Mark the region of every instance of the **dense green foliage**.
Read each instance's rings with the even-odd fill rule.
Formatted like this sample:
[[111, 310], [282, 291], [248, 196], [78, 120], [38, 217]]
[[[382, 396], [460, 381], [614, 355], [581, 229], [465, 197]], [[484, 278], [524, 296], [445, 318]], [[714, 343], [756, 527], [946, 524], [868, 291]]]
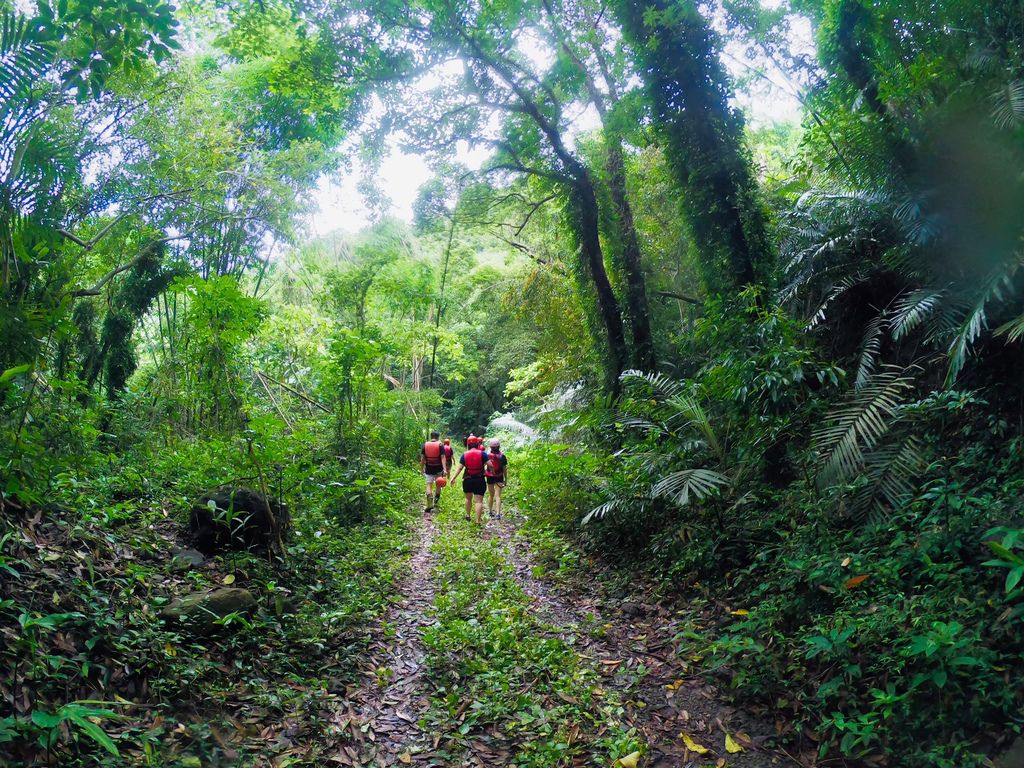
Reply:
[[[782, 738], [803, 757], [898, 766], [973, 766], [1006, 749], [1024, 725], [1018, 677], [1024, 672], [1024, 531], [1019, 498], [1024, 475], [1024, 272], [1020, 269], [1024, 188], [1024, 26], [1019, 3], [796, 0], [774, 3], [416, 0], [209, 0], [200, 3], [0, 0], [0, 636], [0, 745], [18, 764], [257, 762], [258, 738], [226, 748], [215, 725], [245, 706], [301, 726], [306, 751], [289, 757], [316, 766], [357, 645], [391, 598], [409, 538], [412, 473], [427, 429], [502, 434], [512, 446], [516, 501], [542, 565], [567, 574], [590, 556], [647, 573], [694, 618], [681, 646], [737, 698], [775, 714]], [[427, 637], [437, 725], [473, 697], [472, 723], [537, 734], [516, 765], [563, 765], [575, 754], [616, 758], [644, 747], [616, 724], [614, 706], [587, 698], [591, 672], [562, 640], [526, 641], [547, 631], [505, 569], [499, 547], [449, 519], [438, 546], [436, 625]], [[166, 552], [184, 540], [190, 502], [215, 487], [242, 483], [292, 505], [290, 541], [268, 554], [219, 554], [202, 570], [174, 571]], [[256, 594], [257, 610], [224, 620], [219, 640], [190, 637], [152, 618], [171, 597], [230, 579]], [[324, 178], [358, 162], [375, 223], [359, 232], [310, 237], [304, 225]], [[436, 176], [420, 189], [411, 224], [391, 217], [374, 173], [395, 143], [426, 158]], [[799, 115], [772, 123], [757, 112], [785, 91], [797, 98]], [[607, 725], [608, 742], [583, 744], [566, 733]], [[540, 716], [540, 702], [562, 693], [576, 702]], [[532, 692], [512, 695], [526, 675], [542, 681]]]

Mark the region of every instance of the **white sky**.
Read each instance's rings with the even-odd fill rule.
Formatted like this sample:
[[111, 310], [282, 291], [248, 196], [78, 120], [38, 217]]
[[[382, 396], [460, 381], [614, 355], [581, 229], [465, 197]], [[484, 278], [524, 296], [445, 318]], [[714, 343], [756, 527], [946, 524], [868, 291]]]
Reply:
[[[322, 177], [313, 198], [319, 210], [310, 217], [308, 228], [313, 235], [323, 235], [336, 230], [355, 232], [371, 223], [372, 214], [358, 190], [362, 170], [356, 159], [349, 170]], [[390, 199], [392, 204], [391, 215], [408, 222], [412, 220], [412, 206], [419, 188], [433, 175], [424, 157], [402, 151], [397, 140], [389, 140], [390, 149], [376, 176], [377, 185]], [[800, 103], [792, 89], [785, 84], [784, 76], [777, 71], [770, 74], [771, 81], [761, 80], [762, 87], [738, 100], [752, 124], [799, 121]], [[454, 160], [471, 169], [478, 169], [489, 154], [482, 150], [470, 151], [466, 145], [458, 147]], [[742, 63], [743, 52], [727, 50], [724, 62], [734, 77], [744, 77], [749, 68]], [[797, 24], [793, 31], [793, 47], [813, 51], [810, 26]], [[597, 127], [597, 114], [590, 108], [575, 119], [576, 130], [588, 131]], [[772, 0], [762, 0], [768, 6]]]

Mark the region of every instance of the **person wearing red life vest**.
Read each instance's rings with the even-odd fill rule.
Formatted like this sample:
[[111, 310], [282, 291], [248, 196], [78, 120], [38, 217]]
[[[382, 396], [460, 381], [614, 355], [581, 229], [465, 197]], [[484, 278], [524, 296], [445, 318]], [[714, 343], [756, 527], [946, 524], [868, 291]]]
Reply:
[[446, 466], [447, 470], [446, 474], [450, 477], [451, 470], [454, 463], [454, 450], [452, 447], [450, 437], [445, 437], [443, 441], [443, 448], [446, 459]]
[[444, 456], [444, 473], [445, 479], [443, 483], [435, 483], [434, 505], [436, 509], [439, 505], [442, 492], [442, 485], [447, 483], [450, 478], [452, 468], [454, 464], [453, 450], [451, 446], [451, 441], [449, 437], [445, 437], [442, 443], [442, 449]]
[[434, 508], [439, 488], [435, 485], [438, 478], [447, 474], [447, 460], [437, 431], [431, 431], [430, 440], [423, 444], [421, 451], [421, 468], [426, 484], [426, 502], [425, 513]]
[[483, 450], [483, 439], [471, 434], [466, 441], [467, 449], [460, 458], [458, 467], [452, 479], [453, 483], [464, 471], [463, 490], [466, 501], [466, 514], [468, 518], [472, 509], [475, 505], [475, 516], [477, 524], [482, 524], [483, 504], [483, 498], [486, 492], [485, 467], [489, 458], [487, 452]]
[[497, 438], [492, 438], [489, 442], [488, 460], [485, 465], [485, 476], [488, 494], [488, 514], [497, 518], [501, 518], [502, 490], [508, 478], [508, 457], [501, 451], [500, 442]]

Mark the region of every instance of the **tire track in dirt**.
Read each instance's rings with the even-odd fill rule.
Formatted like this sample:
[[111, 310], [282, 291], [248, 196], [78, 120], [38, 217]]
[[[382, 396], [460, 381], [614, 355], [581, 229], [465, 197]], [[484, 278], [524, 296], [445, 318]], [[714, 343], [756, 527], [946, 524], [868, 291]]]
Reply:
[[433, 564], [431, 548], [437, 529], [432, 516], [425, 515], [417, 526], [415, 548], [408, 565], [408, 575], [398, 587], [399, 600], [391, 607], [375, 630], [368, 649], [360, 663], [362, 680], [348, 689], [349, 710], [338, 724], [343, 734], [342, 741], [330, 764], [368, 767], [398, 766], [419, 763], [432, 745], [432, 737], [421, 729], [418, 723], [430, 706], [430, 689], [427, 683], [425, 668], [426, 653], [421, 634], [430, 625], [434, 591], [431, 575]]
[[[682, 628], [680, 619], [661, 606], [635, 601], [614, 603], [601, 593], [598, 581], [574, 581], [572, 593], [534, 576], [535, 561], [527, 546], [517, 538], [514, 522], [507, 516], [487, 522], [488, 531], [500, 538], [521, 586], [548, 622], [560, 628], [562, 636], [575, 636], [575, 649], [599, 668], [605, 688], [617, 691], [628, 704], [624, 719], [638, 730], [648, 747], [642, 765], [646, 768], [680, 768], [717, 763], [735, 768], [759, 768], [800, 765], [789, 757], [764, 746], [764, 741], [774, 736], [774, 726], [722, 703], [714, 688], [706, 684], [676, 651], [674, 639]], [[725, 733], [738, 737], [745, 749], [737, 754], [726, 753]], [[687, 749], [680, 736], [684, 731], [709, 752], [699, 755]]]

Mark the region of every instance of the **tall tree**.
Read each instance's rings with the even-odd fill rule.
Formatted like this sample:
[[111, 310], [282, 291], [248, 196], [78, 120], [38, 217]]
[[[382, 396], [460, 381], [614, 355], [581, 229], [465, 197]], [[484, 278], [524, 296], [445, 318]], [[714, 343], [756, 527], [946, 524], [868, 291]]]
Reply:
[[[595, 335], [603, 347], [605, 386], [617, 390], [619, 374], [626, 368], [630, 358], [621, 310], [606, 267], [601, 235], [602, 220], [597, 182], [593, 172], [572, 147], [569, 118], [557, 73], [548, 73], [544, 61], [528, 56], [522, 32], [540, 23], [540, 6], [480, 6], [460, 0], [431, 0], [404, 6], [399, 12], [389, 3], [376, 18], [394, 34], [401, 34], [404, 45], [412, 44], [416, 64], [409, 68], [417, 72], [431, 69], [442, 74], [442, 84], [417, 105], [396, 105], [395, 112], [403, 112], [402, 125], [422, 147], [445, 151], [459, 140], [490, 147], [495, 153], [484, 174], [531, 177], [556, 190], [563, 203], [566, 216], [579, 255], [577, 273], [582, 291], [593, 297]], [[454, 76], [443, 77], [453, 59], [463, 63]]]
[[752, 283], [770, 284], [772, 280], [772, 250], [767, 231], [766, 215], [760, 205], [753, 170], [743, 144], [744, 121], [740, 113], [728, 103], [730, 93], [726, 73], [716, 54], [717, 37], [692, 0], [617, 0], [613, 6], [627, 38], [633, 44], [657, 125], [664, 136], [668, 158], [684, 195], [684, 212], [701, 255], [703, 279], [710, 293], [726, 293]]
[[648, 371], [657, 367], [641, 248], [627, 191], [621, 110], [617, 110], [623, 89], [611, 61], [612, 55], [607, 49], [608, 35], [600, 9], [587, 2], [560, 2], [545, 0], [543, 5], [547, 15], [546, 30], [550, 33], [552, 43], [571, 68], [577, 68], [585, 88], [584, 93], [596, 110], [601, 121], [607, 183], [613, 209], [609, 224], [609, 250], [617, 271], [621, 273], [624, 282], [625, 306], [632, 341], [631, 358], [634, 366]]

